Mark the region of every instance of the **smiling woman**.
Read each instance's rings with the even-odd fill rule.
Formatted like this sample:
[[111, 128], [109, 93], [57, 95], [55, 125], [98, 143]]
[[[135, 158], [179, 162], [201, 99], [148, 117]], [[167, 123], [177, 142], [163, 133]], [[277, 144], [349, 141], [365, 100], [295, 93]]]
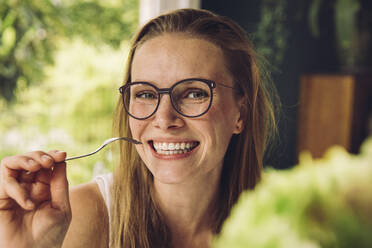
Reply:
[[[68, 192], [64, 161], [66, 154], [62, 152], [37, 152], [5, 158], [1, 165], [0, 206], [0, 246], [7, 245], [17, 237], [25, 244], [18, 247], [31, 247], [42, 239], [46, 248], [60, 244], [64, 247], [154, 247], [209, 247], [213, 236], [219, 232], [233, 205], [244, 190], [253, 189], [260, 179], [264, 154], [270, 134], [275, 130], [274, 109], [259, 70], [252, 46], [241, 28], [231, 20], [203, 10], [182, 9], [153, 18], [134, 37], [114, 119], [115, 136], [130, 137], [140, 141], [143, 145], [120, 143], [120, 161], [112, 175], [98, 177], [89, 183], [75, 187]], [[43, 183], [44, 191], [38, 192], [37, 183]], [[21, 231], [18, 226], [22, 221], [27, 223]], [[12, 221], [16, 210], [19, 221]], [[18, 211], [19, 206], [28, 211]], [[50, 239], [43, 239], [46, 233]], [[25, 171], [33, 172], [25, 175]]]
[[[154, 89], [176, 87], [178, 82], [195, 77], [215, 82], [215, 86], [208, 95], [212, 105], [195, 118], [179, 113], [173, 94], [161, 95], [155, 90], [151, 91], [157, 103], [152, 106], [154, 113], [141, 120], [128, 117], [124, 111], [135, 105], [135, 99], [123, 96], [125, 101], [118, 103], [117, 111], [116, 128], [120, 135], [128, 135], [140, 140], [146, 145], [136, 148], [122, 143], [121, 162], [114, 175], [114, 198], [119, 204], [113, 204], [112, 230], [112, 240], [116, 247], [152, 246], [157, 247], [207, 247], [212, 235], [219, 232], [222, 224], [239, 195], [244, 189], [253, 189], [260, 177], [262, 165], [262, 158], [270, 132], [275, 130], [273, 108], [261, 78], [252, 47], [241, 28], [229, 20], [206, 11], [196, 10], [180, 10], [153, 19], [142, 28], [135, 38], [129, 59], [123, 88], [140, 81], [154, 85]], [[188, 144], [193, 148], [180, 154], [170, 154], [171, 148]], [[145, 206], [148, 211], [137, 211]], [[185, 111], [190, 111], [190, 106], [186, 105]], [[227, 89], [225, 85], [238, 90]], [[128, 191], [134, 194], [123, 194]], [[135, 235], [140, 230], [140, 234]]]

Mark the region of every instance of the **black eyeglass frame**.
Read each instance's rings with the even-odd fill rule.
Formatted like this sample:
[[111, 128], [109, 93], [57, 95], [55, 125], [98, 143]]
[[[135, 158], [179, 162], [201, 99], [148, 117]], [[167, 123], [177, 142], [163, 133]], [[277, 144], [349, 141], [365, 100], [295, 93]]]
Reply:
[[[176, 112], [182, 116], [189, 118], [196, 118], [201, 116], [208, 112], [212, 104], [213, 100], [213, 89], [216, 88], [217, 83], [211, 80], [200, 78], [188, 78], [176, 82], [169, 88], [159, 88], [152, 84], [144, 81], [139, 81], [128, 83], [124, 85], [119, 88], [119, 92], [121, 93], [124, 107], [127, 113], [132, 117], [138, 120], [144, 120], [149, 118], [153, 116], [157, 111], [160, 104], [161, 95], [166, 94], [170, 95], [171, 103], [173, 108]], [[206, 110], [200, 114], [193, 116], [186, 115], [181, 112], [176, 108], [176, 104], [174, 103], [172, 91], [178, 85], [188, 81], [199, 81], [204, 83], [208, 85], [210, 92], [210, 101], [208, 106]], [[148, 85], [152, 87], [156, 90], [158, 97], [157, 105], [153, 112], [149, 116], [141, 118], [135, 116], [130, 113], [126, 105], [124, 93], [128, 87], [132, 86], [137, 84], [144, 84]], [[237, 90], [236, 88], [222, 84], [218, 83], [219, 87], [220, 86]]]

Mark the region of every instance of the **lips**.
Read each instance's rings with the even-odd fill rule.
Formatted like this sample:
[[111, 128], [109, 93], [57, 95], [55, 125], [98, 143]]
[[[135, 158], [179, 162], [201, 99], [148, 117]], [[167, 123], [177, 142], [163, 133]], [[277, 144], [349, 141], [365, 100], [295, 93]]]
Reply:
[[172, 142], [162, 142], [150, 140], [149, 143], [152, 148], [157, 154], [162, 155], [172, 155], [183, 154], [188, 153], [195, 149], [200, 143], [201, 142], [196, 141], [192, 141]]

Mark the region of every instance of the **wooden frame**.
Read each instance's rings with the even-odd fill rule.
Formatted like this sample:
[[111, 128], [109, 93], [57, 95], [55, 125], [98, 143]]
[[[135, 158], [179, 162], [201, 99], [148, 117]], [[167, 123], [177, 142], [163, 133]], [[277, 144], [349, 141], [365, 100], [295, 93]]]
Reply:
[[298, 120], [297, 149], [298, 153], [304, 150], [310, 151], [314, 157], [321, 157], [328, 148], [334, 145], [339, 145], [344, 147], [350, 152], [357, 153], [362, 142], [368, 135], [368, 120], [371, 116], [372, 84], [372, 75], [332, 75], [314, 74], [302, 76], [300, 80], [300, 87]]

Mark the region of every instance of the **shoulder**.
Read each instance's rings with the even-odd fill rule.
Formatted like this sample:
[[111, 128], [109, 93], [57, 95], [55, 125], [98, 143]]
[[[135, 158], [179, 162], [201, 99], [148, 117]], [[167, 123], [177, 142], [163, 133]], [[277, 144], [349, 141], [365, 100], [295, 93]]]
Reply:
[[70, 189], [70, 200], [72, 211], [72, 220], [63, 245], [64, 248], [75, 247], [107, 247], [109, 234], [109, 225], [107, 209], [103, 198], [96, 183], [93, 181], [91, 182], [76, 186]]

